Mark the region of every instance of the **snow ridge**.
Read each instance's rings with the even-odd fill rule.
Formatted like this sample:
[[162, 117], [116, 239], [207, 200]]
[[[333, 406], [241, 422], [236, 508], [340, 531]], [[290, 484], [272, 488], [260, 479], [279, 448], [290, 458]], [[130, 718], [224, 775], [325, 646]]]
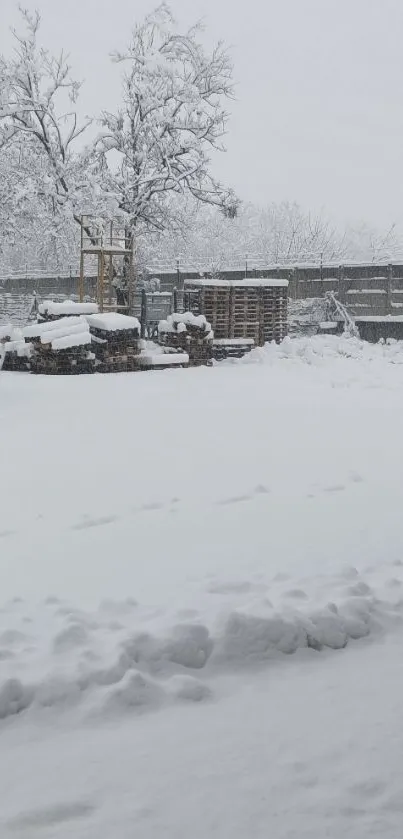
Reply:
[[403, 623], [403, 563], [360, 574], [353, 568], [347, 568], [338, 576], [294, 582], [279, 574], [266, 589], [248, 581], [224, 581], [209, 585], [208, 591], [213, 598], [219, 598], [219, 608], [213, 626], [207, 626], [201, 617], [160, 625], [150, 623], [150, 611], [132, 600], [102, 603], [93, 614], [72, 608], [51, 597], [33, 614], [22, 600], [6, 604], [1, 614], [7, 628], [0, 632], [0, 719], [35, 711], [53, 708], [64, 709], [81, 703], [84, 714], [99, 718], [160, 708], [176, 702], [204, 702], [213, 695], [215, 678], [225, 671], [261, 666], [304, 652], [310, 655], [326, 650], [341, 650], [351, 642], [401, 627]]

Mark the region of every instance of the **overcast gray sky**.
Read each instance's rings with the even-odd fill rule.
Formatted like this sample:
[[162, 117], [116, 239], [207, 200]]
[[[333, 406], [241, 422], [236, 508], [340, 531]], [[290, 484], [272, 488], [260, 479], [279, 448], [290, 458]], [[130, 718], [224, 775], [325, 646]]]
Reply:
[[[223, 39], [232, 49], [238, 100], [231, 105], [232, 114], [227, 141], [228, 151], [217, 163], [219, 175], [236, 189], [243, 199], [264, 203], [286, 199], [299, 201], [306, 209], [323, 210], [338, 223], [365, 221], [371, 225], [384, 226], [396, 222], [403, 228], [403, 203], [400, 192], [403, 173], [403, 0], [211, 0], [171, 0], [170, 4], [179, 22], [186, 25], [204, 16], [211, 40]], [[39, 8], [43, 17], [43, 41], [57, 50], [64, 46], [70, 53], [76, 76], [85, 79], [81, 108], [95, 114], [105, 107], [112, 109], [119, 94], [118, 70], [110, 65], [108, 52], [126, 42], [132, 23], [158, 4], [151, 0], [23, 0], [29, 8]], [[15, 0], [0, 0], [0, 52], [8, 52], [12, 41], [8, 28], [17, 21]]]

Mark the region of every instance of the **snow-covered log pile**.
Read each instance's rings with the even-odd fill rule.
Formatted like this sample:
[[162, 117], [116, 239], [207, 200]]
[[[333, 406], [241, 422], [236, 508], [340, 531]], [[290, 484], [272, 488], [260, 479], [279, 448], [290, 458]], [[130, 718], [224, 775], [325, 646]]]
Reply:
[[88, 315], [86, 319], [91, 333], [96, 361], [97, 372], [122, 372], [134, 370], [137, 366], [136, 360], [140, 352], [140, 323], [137, 318], [113, 312], [98, 314]]
[[165, 320], [159, 322], [158, 335], [159, 342], [162, 346], [184, 351], [189, 357], [190, 366], [210, 363], [213, 353], [213, 342], [214, 336], [210, 324], [202, 314], [197, 316], [189, 312], [181, 314], [174, 313]]
[[11, 323], [0, 327], [0, 338], [2, 365], [2, 369], [10, 371], [29, 371], [30, 367], [30, 360], [32, 352], [32, 345], [29, 343], [25, 343], [21, 329], [14, 327]]
[[38, 323], [24, 328], [22, 332], [25, 342], [30, 343], [34, 349], [31, 358], [31, 372], [38, 373], [64, 375], [95, 372], [95, 357], [91, 351], [91, 336], [88, 324], [84, 317], [78, 316]]
[[46, 300], [38, 306], [39, 320], [48, 321], [58, 320], [62, 317], [72, 317], [90, 315], [96, 314], [99, 310], [97, 303], [83, 303], [70, 300], [66, 300], [62, 302], [58, 302]]

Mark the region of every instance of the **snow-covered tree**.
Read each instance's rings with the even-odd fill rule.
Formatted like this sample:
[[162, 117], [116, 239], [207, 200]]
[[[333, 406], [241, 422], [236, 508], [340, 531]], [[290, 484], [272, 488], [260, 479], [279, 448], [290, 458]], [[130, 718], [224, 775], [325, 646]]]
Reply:
[[83, 193], [88, 190], [88, 182], [85, 176], [85, 156], [77, 151], [77, 142], [89, 126], [89, 119], [79, 125], [75, 108], [81, 85], [72, 78], [67, 56], [62, 52], [56, 57], [38, 43], [40, 17], [38, 13], [31, 15], [27, 10], [22, 10], [25, 34], [14, 31], [15, 49], [12, 57], [7, 60], [3, 57], [0, 62], [0, 159], [10, 144], [17, 140], [20, 148], [28, 147], [36, 152], [33, 158], [34, 165], [29, 183], [36, 186], [39, 199], [46, 197], [55, 215], [67, 209], [67, 213], [78, 221]]
[[228, 115], [224, 104], [232, 94], [232, 65], [227, 52], [220, 43], [208, 55], [200, 42], [200, 27], [196, 26], [183, 34], [178, 30], [168, 6], [164, 4], [134, 28], [128, 49], [114, 59], [126, 66], [123, 84], [123, 102], [116, 114], [104, 113], [102, 119], [102, 131], [95, 146], [101, 162], [103, 190], [116, 198], [118, 210], [124, 215], [126, 225], [131, 230], [165, 230], [172, 221], [170, 196], [174, 193], [183, 196], [191, 194], [198, 202], [218, 206], [227, 217], [236, 215], [238, 202], [233, 193], [213, 178], [210, 169], [210, 154], [217, 150], [222, 150]]
[[[24, 33], [14, 32], [15, 50], [11, 58], [0, 57], [0, 172], [9, 166], [10, 155], [16, 150], [30, 161], [29, 172], [12, 168], [12, 174], [19, 177], [12, 213], [3, 213], [4, 218], [22, 219], [31, 198], [37, 200], [36, 215], [42, 217], [42, 229], [49, 233], [52, 250], [67, 251], [74, 236], [72, 230], [84, 212], [105, 218], [120, 214], [130, 240], [135, 229], [137, 240], [142, 231], [163, 230], [174, 224], [178, 204], [172, 201], [172, 195], [191, 195], [197, 202], [216, 205], [228, 216], [236, 215], [236, 197], [214, 179], [210, 172], [209, 153], [221, 149], [227, 120], [225, 101], [232, 93], [232, 66], [228, 55], [221, 43], [208, 55], [201, 46], [199, 26], [183, 33], [178, 30], [168, 7], [164, 4], [134, 29], [127, 51], [113, 58], [126, 67], [123, 83], [122, 105], [116, 114], [104, 113], [100, 119], [101, 131], [96, 140], [82, 147], [91, 119], [79, 124], [75, 108], [81, 85], [72, 77], [68, 59], [63, 52], [57, 57], [40, 45], [40, 16], [22, 10]], [[2, 188], [10, 199], [10, 175]]]

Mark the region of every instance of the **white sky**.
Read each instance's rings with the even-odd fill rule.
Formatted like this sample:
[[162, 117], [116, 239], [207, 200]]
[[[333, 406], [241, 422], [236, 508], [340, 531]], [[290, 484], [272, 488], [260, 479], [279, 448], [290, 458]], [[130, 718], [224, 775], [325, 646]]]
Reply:
[[[180, 23], [186, 25], [205, 16], [209, 39], [222, 39], [232, 48], [237, 86], [237, 101], [231, 104], [232, 115], [227, 141], [228, 151], [216, 164], [219, 176], [235, 188], [243, 199], [265, 203], [286, 199], [299, 201], [306, 209], [323, 209], [338, 223], [365, 221], [371, 225], [384, 226], [396, 222], [403, 225], [403, 203], [400, 196], [403, 167], [403, 50], [401, 44], [403, 25], [403, 0], [171, 0], [171, 6]], [[24, 0], [29, 9], [37, 6], [43, 15], [43, 39], [48, 47], [68, 49], [76, 76], [85, 79], [81, 108], [94, 115], [103, 108], [113, 108], [119, 93], [118, 70], [110, 65], [108, 51], [125, 44], [132, 24], [158, 3], [146, 0]], [[12, 41], [9, 28], [17, 19], [15, 0], [0, 0], [0, 53], [9, 51]]]

